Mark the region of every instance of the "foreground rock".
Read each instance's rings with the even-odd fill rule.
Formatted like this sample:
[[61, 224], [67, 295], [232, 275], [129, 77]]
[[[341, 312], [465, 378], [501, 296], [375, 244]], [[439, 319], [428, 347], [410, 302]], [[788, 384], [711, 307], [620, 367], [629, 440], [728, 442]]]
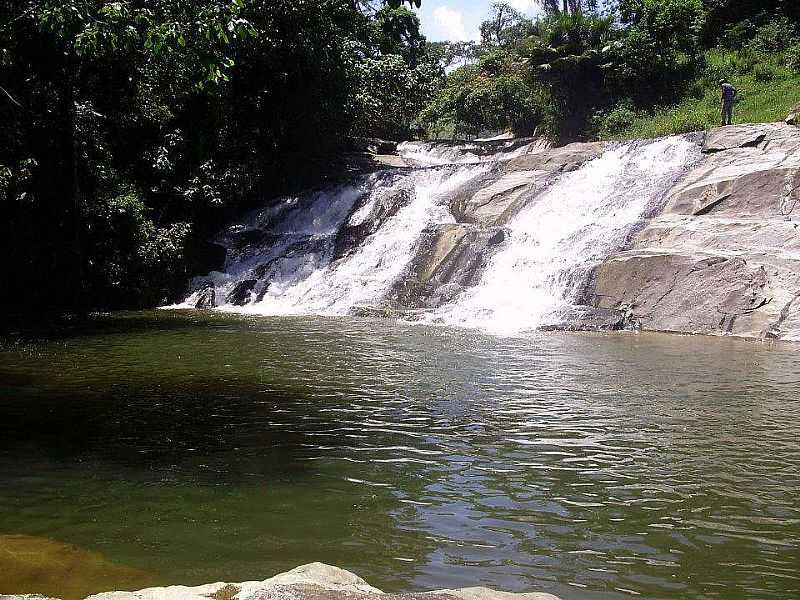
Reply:
[[663, 210], [640, 232], [628, 249], [608, 258], [597, 273], [594, 306], [623, 311], [643, 329], [650, 330], [800, 341], [800, 170], [800, 130], [782, 123], [719, 128], [708, 133], [704, 145], [705, 158], [669, 193]]
[[559, 600], [553, 595], [541, 593], [514, 594], [494, 591], [485, 588], [474, 588], [410, 594], [385, 594], [350, 572], [320, 563], [312, 563], [260, 582], [248, 582], [235, 584], [217, 583], [194, 587], [177, 586], [162, 588], [152, 588], [134, 592], [110, 592], [91, 596], [89, 600], [209, 600], [329, 600], [523, 600]]

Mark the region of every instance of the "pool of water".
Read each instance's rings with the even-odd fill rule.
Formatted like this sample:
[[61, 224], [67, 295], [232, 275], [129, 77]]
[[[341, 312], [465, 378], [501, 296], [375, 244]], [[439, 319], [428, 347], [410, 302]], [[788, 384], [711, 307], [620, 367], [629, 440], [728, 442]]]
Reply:
[[[0, 352], [0, 545], [19, 536], [75, 546], [116, 566], [101, 576], [87, 574], [81, 590], [137, 585], [117, 573], [142, 573], [142, 585], [261, 579], [317, 559], [349, 569], [389, 592], [480, 585], [513, 591], [545, 590], [568, 599], [800, 598], [800, 354], [794, 349], [734, 340], [634, 334], [604, 335], [541, 334], [522, 338], [495, 338], [470, 331], [399, 324], [381, 320], [216, 316], [165, 312], [110, 315], [44, 335], [8, 334]], [[52, 592], [47, 586], [17, 564], [0, 572], [0, 592]], [[83, 577], [78, 571], [65, 570], [65, 579]]]

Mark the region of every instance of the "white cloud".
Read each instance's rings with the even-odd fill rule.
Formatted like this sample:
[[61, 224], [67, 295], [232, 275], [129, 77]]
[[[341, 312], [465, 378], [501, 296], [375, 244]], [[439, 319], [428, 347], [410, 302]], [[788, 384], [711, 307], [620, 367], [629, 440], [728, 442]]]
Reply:
[[436, 7], [433, 11], [434, 27], [434, 39], [444, 39], [452, 41], [464, 41], [478, 38], [477, 32], [471, 35], [467, 33], [463, 14], [459, 11], [452, 9], [444, 4]]
[[521, 12], [529, 14], [538, 14], [540, 11], [540, 7], [538, 3], [534, 0], [508, 0], [509, 4]]

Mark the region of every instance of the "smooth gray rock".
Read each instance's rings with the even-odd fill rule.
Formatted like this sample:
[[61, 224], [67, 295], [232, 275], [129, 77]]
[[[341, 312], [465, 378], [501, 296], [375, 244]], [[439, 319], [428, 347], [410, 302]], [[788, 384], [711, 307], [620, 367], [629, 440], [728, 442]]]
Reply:
[[664, 208], [638, 234], [628, 249], [608, 258], [597, 271], [592, 304], [600, 308], [623, 310], [644, 329], [717, 335], [727, 335], [800, 341], [800, 186], [800, 130], [782, 123], [726, 127], [711, 131], [705, 140], [706, 157], [670, 192]]
[[396, 215], [399, 210], [410, 203], [414, 199], [415, 193], [414, 189], [404, 189], [396, 193], [386, 194], [376, 197], [371, 195], [367, 200], [371, 203], [367, 205], [357, 205], [348, 221], [338, 232], [335, 244], [334, 257], [338, 259], [352, 252], [370, 235], [376, 232], [387, 220]]
[[566, 172], [575, 170], [590, 160], [599, 157], [609, 145], [604, 142], [593, 142], [591, 143], [575, 143], [534, 153], [528, 153], [511, 160], [506, 167], [510, 171], [533, 171]]
[[390, 296], [392, 306], [405, 310], [438, 307], [453, 301], [464, 289], [476, 285], [489, 259], [502, 245], [510, 235], [508, 231], [498, 227], [488, 228], [462, 224], [445, 224], [427, 230], [406, 275], [399, 280]]
[[412, 594], [385, 594], [350, 572], [320, 563], [312, 563], [263, 581], [232, 584], [217, 583], [194, 587], [177, 586], [162, 588], [152, 588], [135, 592], [111, 592], [90, 596], [88, 600], [206, 600], [210, 599], [223, 600], [323, 600], [559, 600], [553, 595], [541, 593], [513, 594], [489, 590], [485, 588], [472, 588]]

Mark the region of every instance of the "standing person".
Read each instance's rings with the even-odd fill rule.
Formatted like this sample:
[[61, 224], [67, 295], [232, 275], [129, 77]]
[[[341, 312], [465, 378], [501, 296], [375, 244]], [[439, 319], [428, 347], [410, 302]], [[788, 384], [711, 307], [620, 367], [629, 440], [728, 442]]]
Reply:
[[722, 93], [721, 99], [722, 103], [722, 126], [732, 125], [733, 121], [733, 110], [737, 95], [737, 90], [726, 78], [719, 81]]

